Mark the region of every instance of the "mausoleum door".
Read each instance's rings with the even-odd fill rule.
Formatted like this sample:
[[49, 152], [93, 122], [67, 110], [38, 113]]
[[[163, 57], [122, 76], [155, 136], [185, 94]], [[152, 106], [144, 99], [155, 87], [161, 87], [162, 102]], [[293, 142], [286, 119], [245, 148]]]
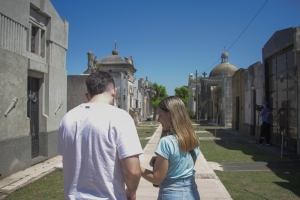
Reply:
[[39, 94], [39, 79], [31, 77], [28, 77], [28, 92], [27, 111], [27, 116], [30, 120], [30, 129], [31, 141], [32, 151], [31, 152], [32, 158], [37, 157], [39, 154]]
[[236, 97], [236, 130], [239, 130], [239, 122], [240, 112], [240, 108], [239, 103], [240, 105], [239, 97]]

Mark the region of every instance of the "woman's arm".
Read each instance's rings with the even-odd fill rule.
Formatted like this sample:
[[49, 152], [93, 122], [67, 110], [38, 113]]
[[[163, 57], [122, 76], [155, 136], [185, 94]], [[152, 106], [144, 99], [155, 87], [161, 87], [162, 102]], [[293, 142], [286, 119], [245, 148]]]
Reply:
[[167, 159], [158, 154], [156, 158], [156, 163], [155, 161], [154, 169], [153, 171], [146, 169], [142, 167], [141, 168], [141, 174], [143, 178], [152, 183], [158, 185], [165, 179], [168, 169], [169, 164]]

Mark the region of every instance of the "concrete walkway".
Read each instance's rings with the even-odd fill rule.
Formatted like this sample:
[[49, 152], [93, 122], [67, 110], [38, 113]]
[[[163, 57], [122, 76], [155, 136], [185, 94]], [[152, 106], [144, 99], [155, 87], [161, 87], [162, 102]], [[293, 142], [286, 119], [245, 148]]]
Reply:
[[[206, 161], [202, 153], [201, 153], [197, 159], [195, 166], [196, 173], [195, 178], [198, 188], [200, 194], [201, 200], [227, 200], [232, 199], [230, 195], [224, 186], [216, 175], [213, 170], [210, 166]], [[154, 134], [147, 144], [144, 149], [144, 154], [140, 156], [140, 160], [141, 164], [144, 168], [151, 169], [149, 165], [149, 161], [151, 160], [152, 156], [155, 156], [154, 151], [160, 138], [161, 126], [159, 126]], [[152, 186], [152, 183], [149, 182], [142, 178], [141, 179], [137, 193], [137, 199], [148, 200], [153, 200], [157, 199], [159, 189]]]
[[[0, 181], [0, 199], [2, 199], [8, 194], [14, 191], [19, 188], [24, 186], [50, 173], [57, 168], [61, 168], [61, 163], [62, 159], [60, 155], [44, 162], [40, 163], [29, 168], [25, 170], [14, 174], [1, 180]], [[214, 172], [210, 165], [206, 161], [203, 155], [200, 154], [195, 165], [196, 174], [195, 178], [201, 198], [201, 200], [227, 200], [232, 199], [224, 186]], [[159, 140], [161, 131], [161, 126], [159, 126], [149, 141], [144, 149], [144, 154], [140, 156], [140, 161], [142, 166], [146, 168], [151, 169], [149, 162], [151, 158], [155, 155], [154, 151]], [[151, 183], [141, 178], [141, 179], [137, 193], [137, 199], [148, 200], [153, 200], [157, 199], [159, 189], [154, 187]]]

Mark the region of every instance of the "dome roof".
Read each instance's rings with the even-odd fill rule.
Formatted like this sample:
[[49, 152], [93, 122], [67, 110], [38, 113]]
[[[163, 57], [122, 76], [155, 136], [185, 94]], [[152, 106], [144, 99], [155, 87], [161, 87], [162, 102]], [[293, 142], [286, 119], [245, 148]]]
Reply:
[[225, 51], [224, 51], [221, 56], [221, 58], [225, 58], [228, 59], [229, 57], [228, 53]]
[[228, 62], [224, 62], [220, 64], [213, 68], [209, 75], [209, 77], [222, 77], [223, 75], [226, 76], [233, 76], [233, 75], [238, 69], [237, 67], [233, 65]]
[[107, 56], [102, 59], [101, 59], [99, 63], [102, 64], [126, 64], [128, 63], [124, 60], [123, 60], [121, 56], [117, 55], [109, 55], [111, 56]]
[[118, 55], [118, 50], [114, 49], [112, 52], [112, 55]]

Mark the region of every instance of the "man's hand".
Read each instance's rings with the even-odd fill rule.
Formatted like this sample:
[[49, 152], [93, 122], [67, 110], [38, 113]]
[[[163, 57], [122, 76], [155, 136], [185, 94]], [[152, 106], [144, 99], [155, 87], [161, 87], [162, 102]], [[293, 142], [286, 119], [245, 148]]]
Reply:
[[126, 192], [127, 199], [135, 200], [136, 198], [136, 193], [140, 179], [141, 175], [141, 170], [140, 166], [139, 157], [138, 155], [134, 155], [123, 159], [121, 159], [122, 169], [123, 167], [124, 180], [127, 187]]
[[130, 192], [130, 191], [127, 187], [125, 191], [126, 193], [127, 200], [136, 200], [136, 193], [134, 193]]

